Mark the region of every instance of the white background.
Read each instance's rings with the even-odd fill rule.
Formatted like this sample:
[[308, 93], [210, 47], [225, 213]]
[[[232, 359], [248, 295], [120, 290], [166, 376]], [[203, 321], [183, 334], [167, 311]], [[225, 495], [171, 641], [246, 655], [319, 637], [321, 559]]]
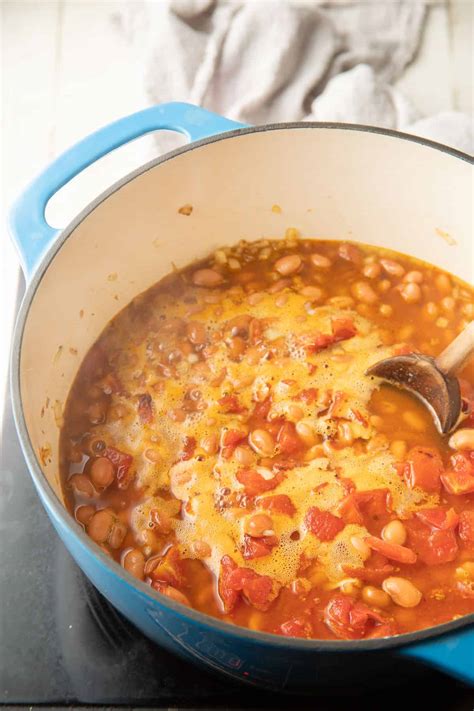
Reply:
[[[0, 0], [2, 13], [2, 123], [0, 233], [0, 418], [2, 409], [2, 390], [5, 379], [18, 273], [18, 257], [8, 239], [5, 218], [10, 202], [26, 182], [69, 145], [104, 124], [148, 105], [142, 83], [143, 71], [120, 23], [120, 11], [125, 3], [112, 0], [47, 0], [4, 2]], [[474, 0], [442, 0], [431, 4], [419, 55], [397, 85], [424, 115], [450, 109], [473, 113], [472, 70]], [[156, 154], [152, 140], [145, 138], [120, 149], [83, 173], [51, 204], [50, 219], [57, 227], [62, 226], [98, 193], [120, 177]]]

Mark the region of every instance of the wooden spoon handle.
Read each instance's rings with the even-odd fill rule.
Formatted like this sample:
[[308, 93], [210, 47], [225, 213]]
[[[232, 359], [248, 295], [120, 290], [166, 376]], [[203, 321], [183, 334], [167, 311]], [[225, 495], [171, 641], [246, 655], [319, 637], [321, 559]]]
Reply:
[[437, 367], [446, 374], [450, 375], [460, 370], [470, 357], [474, 355], [474, 321], [471, 321], [465, 328], [447, 347], [435, 360]]

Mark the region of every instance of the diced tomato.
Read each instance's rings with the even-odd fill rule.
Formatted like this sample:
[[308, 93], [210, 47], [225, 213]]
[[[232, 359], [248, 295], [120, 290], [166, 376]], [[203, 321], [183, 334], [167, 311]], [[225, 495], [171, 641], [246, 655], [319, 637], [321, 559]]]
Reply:
[[394, 565], [387, 564], [380, 567], [369, 567], [369, 565], [362, 567], [343, 566], [344, 571], [348, 576], [357, 578], [367, 583], [375, 585], [381, 584], [386, 577], [390, 576], [394, 569]]
[[456, 454], [452, 455], [450, 459], [453, 470], [463, 474], [474, 475], [474, 451], [466, 452], [457, 452]]
[[458, 581], [456, 586], [459, 592], [463, 598], [470, 599], [474, 600], [474, 580], [465, 580], [461, 581]]
[[343, 518], [346, 523], [351, 523], [361, 525], [364, 523], [364, 516], [373, 519], [378, 519], [390, 510], [391, 500], [390, 490], [384, 488], [361, 491], [353, 491], [346, 496], [340, 503], [338, 507], [338, 514]]
[[147, 424], [153, 421], [153, 404], [151, 396], [149, 393], [145, 393], [138, 396], [138, 412], [139, 418], [142, 424]]
[[244, 580], [242, 588], [242, 594], [245, 600], [251, 605], [257, 609], [263, 611], [267, 611], [278, 595], [281, 587], [275, 580], [268, 576], [262, 576], [255, 573], [254, 577], [250, 577]]
[[357, 330], [353, 321], [351, 318], [334, 318], [331, 322], [333, 334], [334, 341], [335, 343], [340, 341], [349, 339], [353, 337], [357, 334]]
[[186, 461], [192, 458], [194, 454], [196, 446], [196, 439], [191, 436], [184, 436], [182, 442], [182, 449], [177, 458], [181, 461]]
[[272, 550], [278, 543], [278, 539], [275, 535], [258, 538], [255, 538], [246, 534], [244, 537], [244, 542], [242, 551], [242, 555], [245, 560], [251, 560], [257, 558], [263, 557], [270, 554]]
[[285, 422], [281, 427], [278, 433], [277, 438], [278, 447], [281, 454], [291, 454], [297, 451], [301, 446], [301, 441], [297, 435], [294, 423], [290, 422]]
[[168, 584], [174, 586], [179, 586], [183, 584], [184, 578], [182, 568], [182, 563], [178, 549], [173, 545], [162, 558], [150, 574], [152, 580]]
[[252, 469], [242, 469], [237, 472], [236, 477], [239, 482], [244, 486], [246, 494], [250, 496], [257, 496], [273, 489], [280, 484], [284, 476], [280, 473], [276, 473], [271, 479], [266, 479], [256, 471]]
[[219, 593], [223, 601], [225, 610], [228, 612], [232, 610], [236, 603], [238, 598], [238, 593], [241, 592], [245, 600], [251, 605], [262, 611], [266, 611], [278, 595], [281, 586], [274, 580], [268, 576], [263, 576], [248, 568], [238, 567], [230, 556], [224, 556], [221, 561], [221, 572], [219, 580]]
[[239, 591], [230, 586], [229, 579], [231, 575], [238, 567], [231, 557], [226, 555], [221, 558], [219, 579], [218, 580], [218, 593], [223, 604], [224, 612], [228, 613], [232, 611], [236, 604], [239, 597]]
[[289, 496], [282, 494], [277, 494], [259, 498], [256, 503], [264, 509], [269, 511], [286, 515], [293, 516], [296, 511], [295, 507]]
[[310, 507], [307, 512], [304, 519], [306, 527], [321, 541], [325, 542], [331, 540], [346, 526], [342, 519], [327, 511], [322, 511], [316, 507]]
[[327, 413], [328, 417], [340, 417], [344, 415], [342, 408], [346, 401], [346, 394], [341, 391], [336, 391], [332, 396], [331, 402]]
[[255, 404], [252, 416], [259, 419], [266, 420], [268, 415], [271, 408], [272, 402], [271, 397], [267, 397], [266, 399], [261, 402]]
[[234, 394], [227, 394], [218, 400], [218, 403], [221, 407], [221, 411], [226, 414], [239, 414], [245, 412], [246, 408], [239, 403], [238, 397]]
[[364, 539], [371, 549], [380, 553], [391, 560], [404, 564], [412, 564], [416, 562], [418, 556], [412, 550], [404, 546], [388, 542], [373, 536], [368, 536]]
[[455, 559], [458, 553], [458, 546], [455, 534], [452, 529], [443, 530], [427, 526], [415, 518], [405, 523], [408, 533], [408, 539], [411, 546], [416, 553], [420, 561], [428, 565], [435, 565], [449, 562]]
[[116, 479], [118, 488], [123, 489], [127, 489], [135, 474], [130, 469], [131, 465], [133, 461], [133, 457], [130, 455], [112, 447], [107, 447], [104, 451], [101, 456], [105, 457], [110, 460], [116, 469]]
[[350, 413], [352, 418], [361, 424], [365, 427], [368, 427], [369, 422], [368, 418], [361, 413], [361, 411], [355, 408], [351, 408]]
[[[382, 636], [386, 636], [394, 633], [394, 627], [390, 620], [372, 610], [366, 605], [360, 602], [356, 602], [349, 597], [342, 595], [337, 595], [330, 600], [324, 612], [324, 619], [325, 623], [336, 636], [343, 639], [360, 639], [365, 637]], [[382, 630], [377, 628], [382, 627]]]
[[311, 387], [313, 388], [309, 388], [301, 390], [293, 399], [299, 401], [304, 402], [308, 405], [314, 403], [317, 398], [318, 394], [318, 389]]
[[338, 504], [337, 512], [342, 518], [346, 524], [353, 524], [362, 525], [364, 521], [363, 516], [355, 497], [351, 492]]
[[408, 453], [406, 463], [404, 470], [404, 477], [407, 484], [410, 488], [419, 487], [428, 492], [438, 492], [440, 489], [440, 478], [444, 470], [442, 460], [438, 452], [431, 447], [413, 447]]
[[192, 606], [190, 602], [186, 595], [179, 590], [172, 586], [168, 584], [162, 583], [158, 581], [151, 582], [151, 587], [175, 601], [188, 606]]
[[448, 493], [456, 495], [462, 495], [472, 493], [474, 492], [474, 476], [467, 473], [461, 470], [456, 471], [452, 470], [450, 471], [446, 471], [441, 477], [442, 484]]
[[284, 636], [310, 639], [312, 636], [312, 626], [310, 622], [301, 618], [293, 618], [280, 625], [280, 631]]
[[221, 449], [221, 454], [224, 459], [230, 459], [232, 456], [237, 445], [244, 440], [247, 436], [246, 432], [241, 430], [229, 429], [222, 432], [220, 441]]
[[306, 350], [308, 354], [315, 354], [327, 348], [334, 343], [334, 338], [332, 334], [326, 334], [319, 332], [317, 332], [312, 336], [311, 343], [306, 345]]
[[423, 509], [416, 512], [416, 516], [426, 525], [442, 530], [455, 529], [459, 522], [459, 517], [453, 508], [448, 509], [441, 507], [437, 507], [435, 508]]
[[469, 543], [474, 543], [474, 511], [466, 511], [461, 512], [459, 516], [459, 526], [458, 530], [459, 536], [464, 542]]

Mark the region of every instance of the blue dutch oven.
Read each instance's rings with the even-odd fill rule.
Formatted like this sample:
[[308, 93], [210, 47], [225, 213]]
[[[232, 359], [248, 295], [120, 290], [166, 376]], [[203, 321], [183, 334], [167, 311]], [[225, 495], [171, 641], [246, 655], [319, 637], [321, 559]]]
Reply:
[[[471, 203], [472, 161], [468, 156], [434, 143], [396, 132], [358, 125], [302, 123], [247, 127], [191, 105], [172, 103], [147, 109], [106, 126], [66, 151], [29, 185], [13, 207], [10, 216], [11, 232], [19, 251], [28, 285], [17, 322], [12, 357], [12, 395], [15, 419], [25, 458], [40, 498], [58, 534], [82, 570], [102, 594], [149, 638], [178, 655], [233, 678], [272, 689], [309, 690], [324, 682], [342, 685], [389, 674], [397, 668], [412, 669], [418, 663], [431, 665], [474, 685], [474, 614], [423, 631], [385, 639], [353, 641], [329, 641], [290, 639], [234, 626], [180, 605], [133, 578], [95, 545], [65, 509], [58, 479], [58, 438], [62, 409], [81, 359], [117, 310], [169, 272], [173, 264], [179, 267], [204, 256], [218, 246], [263, 236], [283, 236], [286, 227], [297, 226], [304, 235], [356, 240], [394, 248], [439, 265], [472, 283], [474, 270]], [[160, 128], [183, 133], [192, 143], [143, 166], [100, 195], [62, 231], [53, 230], [45, 221], [45, 204], [59, 189], [90, 164], [121, 145]], [[455, 237], [455, 246], [440, 238], [440, 230]], [[184, 204], [194, 206], [188, 217], [178, 211]], [[281, 214], [270, 209], [275, 203], [282, 207]]]

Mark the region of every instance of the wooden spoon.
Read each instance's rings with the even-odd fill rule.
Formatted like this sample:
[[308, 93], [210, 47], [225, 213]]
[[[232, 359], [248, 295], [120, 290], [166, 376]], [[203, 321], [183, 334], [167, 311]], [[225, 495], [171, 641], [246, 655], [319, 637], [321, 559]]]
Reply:
[[471, 321], [437, 358], [415, 353], [387, 358], [376, 363], [367, 370], [365, 374], [378, 376], [391, 384], [407, 390], [419, 398], [430, 411], [436, 426], [441, 434], [451, 432], [463, 417], [461, 396], [459, 382], [454, 373], [460, 370], [474, 353], [474, 321]]

